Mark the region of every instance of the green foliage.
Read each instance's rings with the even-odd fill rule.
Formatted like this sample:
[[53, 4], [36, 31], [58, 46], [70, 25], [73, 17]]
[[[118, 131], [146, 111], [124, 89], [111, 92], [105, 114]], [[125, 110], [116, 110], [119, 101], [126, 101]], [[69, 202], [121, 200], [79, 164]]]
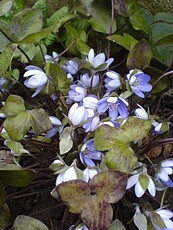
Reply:
[[[56, 189], [62, 201], [63, 201], [69, 205], [69, 211], [77, 214], [81, 213], [81, 218], [83, 222], [88, 228], [92, 230], [100, 228], [100, 229], [109, 227], [111, 223], [113, 212], [111, 207], [109, 203], [114, 203], [121, 199], [125, 191], [126, 187], [127, 179], [127, 174], [113, 170], [108, 170], [97, 174], [97, 175], [92, 178], [89, 184], [81, 180], [72, 180], [68, 182], [65, 182], [57, 186]], [[92, 190], [93, 196], [91, 193]]]
[[111, 223], [111, 224], [109, 228], [109, 230], [126, 230], [123, 224], [117, 219], [115, 220]]
[[62, 155], [68, 152], [73, 146], [73, 141], [71, 135], [71, 129], [70, 127], [66, 127], [60, 135], [60, 141], [59, 145], [60, 149], [60, 155]]
[[4, 229], [7, 225], [9, 222], [11, 216], [9, 208], [7, 204], [5, 203], [2, 205], [0, 205], [0, 211], [1, 209], [0, 214], [0, 228]]
[[25, 169], [14, 164], [8, 164], [4, 162], [0, 162], [0, 181], [4, 184], [17, 187], [25, 187], [29, 185], [31, 183], [35, 176], [35, 172], [33, 170]]
[[9, 11], [10, 11], [10, 10], [12, 6], [12, 2], [14, 1], [10, 0], [2, 0], [0, 3], [0, 16], [4, 15], [5, 14]]
[[115, 169], [123, 172], [130, 173], [133, 169], [135, 166], [137, 162], [137, 158], [135, 155], [134, 151], [129, 147], [129, 143], [133, 141], [137, 141], [147, 136], [148, 133], [151, 127], [150, 122], [145, 120], [141, 120], [137, 118], [133, 117], [129, 117], [124, 125], [123, 124], [120, 128], [112, 127], [107, 125], [103, 125], [97, 128], [95, 132], [94, 142], [96, 147], [99, 151], [107, 151], [107, 153], [105, 159], [107, 167], [111, 169]]
[[28, 230], [48, 230], [48, 227], [43, 223], [39, 220], [35, 219], [35, 218], [24, 215], [20, 215], [18, 216], [17, 216], [14, 222], [13, 229], [16, 230], [21, 230], [27, 227]]

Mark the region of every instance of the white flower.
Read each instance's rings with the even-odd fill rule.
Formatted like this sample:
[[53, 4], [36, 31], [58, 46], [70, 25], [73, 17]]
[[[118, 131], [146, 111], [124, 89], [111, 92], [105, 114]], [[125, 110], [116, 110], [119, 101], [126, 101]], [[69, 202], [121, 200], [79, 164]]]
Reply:
[[108, 71], [106, 74], [107, 77], [106, 77], [104, 81], [105, 83], [105, 87], [106, 87], [108, 92], [110, 92], [116, 90], [119, 86], [120, 88], [121, 83], [120, 79], [119, 74], [113, 71]]
[[156, 177], [159, 183], [162, 185], [164, 184], [165, 185], [168, 187], [173, 187], [173, 182], [168, 175], [169, 175], [173, 174], [173, 159], [170, 159], [162, 161], [158, 168], [156, 173]]
[[67, 182], [66, 181], [78, 179], [76, 171], [73, 166], [69, 167], [68, 166], [67, 171], [66, 169], [64, 173], [60, 173], [57, 177], [56, 182], [56, 186], [63, 182]]
[[148, 114], [145, 110], [141, 105], [137, 104], [139, 108], [137, 108], [134, 112], [137, 117], [144, 120], [148, 120], [149, 118]]
[[88, 96], [83, 98], [83, 106], [86, 108], [90, 109], [97, 110], [98, 104], [98, 100], [96, 96], [94, 95], [88, 95]]
[[161, 129], [162, 125], [162, 123], [160, 123], [154, 120], [152, 120], [151, 123], [154, 127], [154, 132], [160, 134], [158, 133], [162, 133]]
[[95, 87], [99, 84], [99, 76], [100, 75], [96, 74], [92, 76], [88, 76], [90, 75], [87, 73], [80, 76], [80, 81], [84, 86], [88, 88], [90, 87], [94, 88]]
[[[97, 69], [98, 67], [99, 71], [104, 70], [109, 67], [109, 66], [114, 60], [114, 58], [111, 58], [106, 61], [105, 60], [106, 58], [104, 53], [101, 53], [97, 54], [94, 58], [94, 50], [92, 49], [91, 48], [86, 59], [88, 61], [89, 61], [94, 68], [95, 69]], [[99, 69], [99, 67], [102, 67], [100, 66], [104, 64], [106, 64], [103, 68]]]
[[83, 106], [80, 106], [76, 103], [72, 105], [68, 113], [68, 117], [71, 122], [73, 126], [77, 126], [87, 121], [88, 117], [88, 113], [87, 109]]
[[[147, 214], [149, 217], [155, 229], [156, 230], [173, 230], [173, 221], [170, 219], [173, 218], [173, 212], [167, 209], [158, 209], [158, 210], [150, 212], [147, 213]], [[162, 221], [159, 221], [159, 219], [155, 217], [154, 213], [158, 214], [160, 217]]]
[[143, 196], [146, 190], [148, 189], [149, 193], [154, 197], [156, 193], [156, 189], [155, 185], [153, 181], [147, 173], [147, 169], [145, 165], [143, 165], [142, 172], [137, 173], [138, 172], [136, 170], [132, 172], [132, 174], [136, 173], [137, 174], [133, 175], [128, 179], [127, 188], [125, 189], [129, 189], [135, 185], [135, 193], [137, 197], [139, 197]]
[[87, 168], [83, 171], [84, 177], [84, 181], [89, 182], [89, 180], [91, 180], [99, 171], [94, 168]]
[[24, 85], [29, 88], [33, 89], [37, 88], [36, 92], [31, 96], [34, 97], [44, 88], [46, 83], [47, 83], [48, 79], [48, 78], [43, 70], [38, 67], [30, 65], [25, 68], [27, 70], [24, 74], [23, 77], [30, 77], [24, 81]]
[[53, 51], [52, 53], [52, 57], [51, 55], [45, 55], [44, 57], [46, 62], [50, 61], [52, 63], [58, 62], [59, 61], [59, 57], [58, 53], [57, 53]]

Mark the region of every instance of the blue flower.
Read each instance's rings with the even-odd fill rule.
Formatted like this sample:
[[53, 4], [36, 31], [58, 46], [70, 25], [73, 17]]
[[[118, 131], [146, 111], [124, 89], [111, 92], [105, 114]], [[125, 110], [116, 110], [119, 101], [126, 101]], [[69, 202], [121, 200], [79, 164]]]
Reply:
[[48, 80], [48, 78], [44, 72], [43, 70], [38, 67], [30, 65], [25, 68], [27, 70], [24, 74], [23, 77], [30, 77], [24, 81], [24, 85], [29, 88], [34, 89], [36, 88], [36, 90], [34, 94], [33, 93], [32, 97], [35, 97], [45, 86]]
[[111, 97], [106, 97], [101, 99], [98, 103], [98, 107], [97, 112], [99, 113], [103, 113], [107, 111], [108, 110], [109, 117], [111, 117], [111, 120], [115, 120], [118, 116], [119, 115], [123, 118], [127, 118], [129, 113], [128, 112], [127, 110], [128, 102], [123, 99], [124, 98], [118, 97], [113, 97], [109, 96]]
[[168, 187], [173, 187], [173, 182], [169, 176], [173, 174], [173, 159], [170, 159], [162, 161], [158, 168], [156, 173], [156, 177], [158, 181], [161, 185], [162, 186], [166, 185]]
[[101, 160], [102, 154], [102, 152], [97, 151], [94, 145], [94, 138], [93, 138], [89, 140], [82, 146], [79, 156], [82, 163], [87, 165], [90, 167], [91, 167], [95, 166], [95, 162], [94, 164], [93, 160]]
[[52, 57], [51, 55], [45, 55], [44, 57], [46, 62], [50, 61], [51, 63], [55, 63], [59, 61], [59, 57], [58, 53], [57, 53], [53, 51], [52, 53]]
[[85, 132], [91, 132], [95, 131], [97, 127], [98, 127], [100, 123], [100, 119], [98, 115], [94, 113], [96, 112], [95, 111], [91, 109], [87, 109], [89, 115], [88, 116], [88, 122], [83, 125], [83, 127], [85, 130]]
[[143, 92], [150, 92], [152, 89], [152, 85], [148, 83], [151, 79], [149, 75], [143, 73], [142, 71], [138, 70], [131, 70], [127, 76], [128, 83], [132, 91], [138, 96], [142, 98], [144, 98], [145, 97]]
[[106, 77], [107, 76], [104, 81], [105, 82], [105, 86], [107, 90], [107, 92], [111, 92], [115, 90], [120, 87], [121, 83], [120, 79], [119, 74], [113, 71], [110, 71], [106, 73]]
[[90, 63], [95, 70], [101, 71], [107, 69], [114, 60], [114, 58], [111, 58], [106, 61], [105, 62], [106, 58], [104, 53], [100, 53], [95, 56], [94, 54], [94, 50], [92, 49], [91, 48], [86, 59], [89, 63], [90, 61]]
[[78, 62], [74, 59], [75, 60], [70, 60], [66, 61], [66, 63], [67, 64], [63, 65], [64, 70], [69, 74], [69, 73], [73, 75], [77, 73], [79, 69], [79, 67]]
[[63, 129], [63, 126], [61, 122], [58, 118], [53, 116], [49, 116], [49, 120], [50, 119], [53, 126], [53, 128], [47, 132], [47, 134], [45, 138], [50, 138], [54, 136], [54, 134], [55, 136], [57, 132], [61, 133]]

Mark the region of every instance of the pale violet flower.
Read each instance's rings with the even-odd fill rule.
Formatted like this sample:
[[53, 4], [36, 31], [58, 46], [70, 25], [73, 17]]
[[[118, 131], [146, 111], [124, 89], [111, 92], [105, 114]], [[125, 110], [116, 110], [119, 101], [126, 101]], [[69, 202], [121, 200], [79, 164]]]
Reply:
[[97, 97], [98, 96], [93, 95], [89, 95], [86, 97], [84, 97], [82, 103], [83, 101], [83, 106], [88, 109], [97, 110], [98, 106], [98, 101], [99, 101]]
[[84, 164], [88, 165], [90, 167], [95, 166], [95, 162], [94, 164], [93, 160], [101, 160], [102, 155], [103, 153], [99, 151], [95, 148], [94, 141], [93, 137], [92, 139], [91, 139], [87, 141], [86, 142], [82, 147], [79, 155], [80, 157], [81, 162]]
[[88, 117], [88, 113], [87, 109], [83, 106], [80, 106], [76, 103], [72, 105], [68, 113], [68, 117], [70, 121], [74, 127], [78, 126], [87, 121]]
[[78, 63], [75, 59], [73, 60], [67, 60], [64, 66], [63, 67], [65, 71], [69, 74], [73, 75], [77, 73], [79, 69], [79, 67]]
[[50, 138], [57, 134], [57, 132], [61, 133], [63, 129], [63, 126], [61, 122], [57, 117], [53, 116], [49, 116], [49, 120], [50, 119], [53, 126], [53, 128], [47, 132], [46, 138]]
[[[173, 230], [173, 221], [170, 219], [173, 218], [173, 212], [171, 210], [165, 209], [158, 209], [158, 210], [150, 212], [147, 213], [147, 214], [149, 217], [152, 223], [155, 230]], [[155, 213], [158, 214], [162, 220], [163, 221], [156, 220], [155, 216], [151, 215]]]
[[73, 225], [67, 230], [89, 230], [84, 224], [80, 224], [76, 227], [76, 229], [74, 225]]
[[111, 64], [114, 60], [114, 58], [111, 58], [106, 61], [106, 58], [104, 53], [100, 53], [95, 56], [93, 48], [92, 50], [91, 48], [86, 59], [91, 64], [93, 68], [99, 71], [101, 71], [107, 69]]
[[83, 171], [84, 177], [84, 179], [83, 180], [87, 182], [89, 182], [99, 171], [97, 169], [93, 168], [88, 168], [88, 167]]
[[78, 102], [82, 101], [82, 99], [86, 96], [87, 92], [87, 88], [81, 84], [74, 84], [70, 86], [70, 89], [68, 93], [68, 96], [71, 101]]
[[164, 185], [168, 187], [173, 187], [173, 182], [169, 176], [173, 174], [173, 159], [169, 159], [162, 161], [158, 166], [156, 170], [156, 175], [155, 173], [156, 178], [158, 181], [162, 186]]
[[148, 83], [151, 79], [149, 75], [143, 73], [142, 71], [138, 70], [131, 70], [127, 76], [127, 80], [129, 85], [131, 89], [134, 93], [135, 94], [139, 97], [143, 98], [145, 97], [144, 92], [150, 92], [152, 89], [152, 85]]
[[43, 70], [38, 67], [30, 65], [25, 68], [27, 70], [24, 74], [23, 77], [27, 78], [24, 82], [24, 84], [27, 88], [36, 89], [35, 93], [31, 96], [34, 97], [35, 97], [45, 86], [48, 80], [48, 78]]
[[160, 134], [164, 131], [161, 130], [162, 125], [163, 124], [156, 121], [154, 119], [150, 121], [152, 122], [151, 123], [154, 127], [154, 133], [156, 134]]
[[111, 92], [115, 90], [121, 86], [121, 83], [119, 74], [113, 71], [108, 71], [107, 73], [106, 71], [106, 76], [107, 76], [104, 81], [105, 82], [105, 86], [107, 90], [107, 92]]
[[135, 195], [138, 197], [142, 197], [147, 189], [148, 189], [149, 193], [154, 197], [156, 193], [156, 188], [154, 183], [150, 176], [148, 175], [146, 166], [144, 165], [141, 166], [143, 167], [139, 169], [142, 170], [139, 172], [136, 170], [132, 172], [133, 175], [129, 177], [126, 189], [130, 189], [131, 188], [135, 185]]
[[99, 85], [99, 76], [100, 75], [96, 74], [92, 76], [91, 76], [87, 73], [80, 76], [80, 83], [84, 85], [85, 87], [89, 88], [93, 88]]
[[137, 103], [138, 107], [134, 112], [136, 116], [137, 117], [143, 120], [148, 120], [149, 118], [149, 116], [145, 109], [140, 105], [138, 104]]
[[118, 117], [119, 114], [122, 118], [127, 118], [129, 114], [129, 112], [127, 110], [128, 102], [122, 98], [120, 97], [113, 97], [109, 96], [111, 97], [105, 97], [100, 100], [99, 99], [97, 112], [99, 113], [103, 113], [107, 111], [108, 109], [109, 118], [110, 116], [113, 121]]
[[57, 53], [53, 51], [52, 53], [52, 57], [51, 55], [45, 55], [44, 57], [46, 62], [50, 61], [51, 63], [55, 63], [59, 61], [59, 57], [58, 53]]
[[96, 129], [99, 125], [100, 123], [100, 119], [98, 115], [92, 115], [94, 116], [89, 117], [91, 116], [88, 116], [88, 122], [83, 125], [83, 129], [84, 127], [86, 134], [88, 132], [92, 132], [96, 130]]

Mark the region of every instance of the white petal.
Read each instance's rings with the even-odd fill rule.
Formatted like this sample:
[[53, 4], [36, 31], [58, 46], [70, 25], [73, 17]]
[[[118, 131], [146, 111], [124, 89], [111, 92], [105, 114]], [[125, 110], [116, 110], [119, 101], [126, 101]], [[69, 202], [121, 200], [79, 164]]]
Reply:
[[60, 120], [56, 117], [52, 116], [49, 116], [49, 120], [50, 119], [52, 124], [57, 126], [61, 126], [62, 124]]
[[64, 176], [64, 182], [70, 180], [77, 179], [77, 175], [75, 170], [74, 167], [71, 167], [65, 171]]
[[64, 174], [59, 174], [56, 179], [56, 186], [63, 182], [63, 180]]
[[106, 73], [106, 77], [107, 76], [112, 79], [116, 79], [119, 80], [119, 74], [113, 71], [109, 71]]
[[81, 123], [87, 119], [88, 112], [87, 111], [83, 106], [80, 106], [80, 108], [79, 106], [73, 114], [71, 120], [72, 124], [75, 126], [79, 125]]
[[154, 183], [152, 179], [150, 178], [149, 177], [149, 181], [148, 190], [149, 192], [154, 198], [156, 194], [156, 188]]
[[146, 192], [145, 191], [140, 184], [139, 181], [138, 181], [135, 186], [135, 193], [137, 197], [139, 197], [144, 196], [142, 195]]
[[169, 178], [168, 175], [164, 169], [162, 168], [158, 174], [157, 174], [162, 181], [168, 181]]
[[138, 181], [139, 174], [135, 174], [137, 175], [134, 175], [128, 178], [128, 180], [126, 189], [128, 189], [132, 187], [134, 186], [132, 185], [135, 185]]
[[29, 77], [27, 76], [37, 75], [35, 74], [40, 75], [41, 75], [41, 76], [46, 74], [42, 71], [40, 70], [28, 70], [28, 71], [24, 73], [23, 77]]
[[162, 167], [173, 167], [173, 160], [166, 160], [161, 163]]
[[168, 175], [169, 175], [173, 174], [173, 169], [171, 168], [163, 168]]
[[172, 221], [168, 219], [164, 219], [164, 222], [168, 230], [173, 230], [173, 221]]
[[94, 68], [98, 68], [97, 67], [105, 62], [105, 54], [103, 53], [99, 53], [101, 54], [96, 55], [95, 59], [94, 57], [93, 66]]
[[169, 219], [173, 217], [173, 212], [169, 210], [162, 209], [162, 210], [155, 211], [164, 219], [167, 218], [165, 219]]
[[68, 117], [70, 120], [71, 121], [74, 111], [78, 108], [78, 104], [76, 103], [72, 105], [68, 113]]
[[88, 54], [88, 60], [93, 66], [94, 56], [94, 50], [92, 49], [91, 48]]
[[116, 103], [118, 99], [117, 97], [109, 97], [107, 100], [108, 103]]
[[39, 76], [41, 75], [36, 75], [32, 76], [32, 77], [28, 79], [28, 84], [36, 88], [37, 87], [38, 87], [45, 84], [47, 81], [47, 76], [45, 75]]

